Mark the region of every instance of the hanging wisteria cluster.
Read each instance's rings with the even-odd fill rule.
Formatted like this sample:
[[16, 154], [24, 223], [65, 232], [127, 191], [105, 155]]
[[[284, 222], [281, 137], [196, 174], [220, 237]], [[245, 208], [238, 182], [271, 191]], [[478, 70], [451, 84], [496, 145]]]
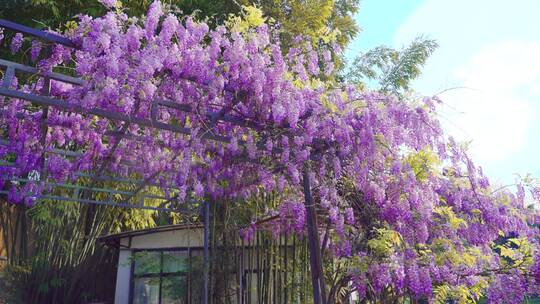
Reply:
[[[292, 231], [302, 234], [306, 226], [301, 182], [304, 169], [309, 171], [319, 213], [326, 215], [331, 228], [322, 237], [328, 240], [327, 253], [348, 263], [346, 273], [360, 297], [379, 298], [392, 294], [434, 299], [476, 299], [485, 293], [493, 303], [519, 303], [527, 293], [537, 292], [540, 279], [538, 244], [538, 213], [525, 207], [526, 189], [520, 183], [517, 193], [495, 189], [458, 143], [444, 137], [435, 114], [438, 98], [428, 98], [416, 103], [326, 80], [333, 72], [333, 55], [341, 51], [336, 47], [316, 48], [300, 39], [284, 55], [276, 32], [265, 23], [251, 24], [247, 27], [219, 26], [214, 29], [189, 17], [180, 18], [167, 12], [159, 1], [154, 2], [143, 19], [129, 17], [115, 7], [117, 1], [105, 1], [112, 10], [100, 18], [81, 16], [77, 25], [63, 33], [78, 46], [78, 50], [55, 44], [49, 57], [40, 60], [41, 42], [31, 43], [31, 58], [44, 73], [60, 66], [74, 67], [77, 75], [85, 81], [81, 87], [52, 80], [50, 95], [86, 109], [99, 109], [182, 128], [190, 134], [180, 134], [88, 115], [68, 113], [51, 107], [47, 113], [48, 132], [42, 127], [43, 110], [22, 99], [1, 98], [1, 135], [9, 144], [0, 146], [0, 158], [14, 158], [15, 166], [0, 166], [0, 184], [9, 190], [8, 201], [33, 205], [34, 198], [47, 190], [39, 180], [22, 184], [12, 182], [13, 177], [27, 177], [32, 172], [46, 172], [49, 179], [60, 182], [74, 180], [76, 172], [96, 170], [105, 160], [109, 163], [108, 170], [119, 176], [147, 178], [178, 189], [173, 193], [180, 202], [189, 197], [207, 197], [213, 200], [240, 200], [261, 191], [277, 191], [287, 196], [276, 212], [280, 217], [275, 226], [275, 233]], [[41, 93], [45, 90], [43, 78], [18, 81], [15, 77], [10, 86], [26, 92]], [[42, 152], [52, 148], [83, 152], [72, 159], [50, 154], [44, 162]], [[23, 36], [17, 33], [11, 40], [10, 51], [16, 54], [23, 46]], [[250, 128], [219, 121], [224, 115], [242, 120]], [[257, 227], [252, 225], [241, 233], [249, 239]], [[540, 191], [533, 187], [530, 196], [538, 201]], [[131, 139], [110, 135], [115, 132], [125, 132]], [[190, 111], [181, 111], [175, 106], [189, 107]]]

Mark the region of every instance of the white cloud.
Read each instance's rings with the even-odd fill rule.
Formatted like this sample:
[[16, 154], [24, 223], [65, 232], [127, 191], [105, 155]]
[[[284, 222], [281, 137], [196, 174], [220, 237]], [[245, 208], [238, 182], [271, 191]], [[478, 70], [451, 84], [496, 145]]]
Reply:
[[473, 55], [470, 60], [453, 71], [453, 77], [460, 85], [467, 88], [448, 91], [442, 95], [443, 100], [453, 108], [443, 106], [444, 128], [461, 140], [472, 140], [471, 153], [482, 162], [486, 164], [503, 161], [509, 158], [524, 147], [528, 138], [528, 131], [533, 121], [533, 115], [536, 110], [531, 101], [539, 100], [540, 96], [535, 90], [540, 84], [540, 43], [514, 42], [509, 41], [488, 46]]
[[412, 85], [419, 92], [429, 95], [454, 87], [464, 86], [471, 89], [450, 90], [441, 96], [447, 105], [441, 113], [441, 119], [446, 130], [459, 139], [472, 141], [471, 151], [476, 162], [484, 166], [488, 175], [506, 183], [513, 180], [513, 174], [530, 172], [536, 175], [540, 175], [540, 100], [540, 36], [537, 31], [540, 26], [540, 20], [537, 16], [540, 8], [538, 0], [521, 0], [510, 3], [502, 0], [457, 0], [451, 1], [425, 0], [396, 31], [394, 41], [397, 46], [406, 44], [421, 33], [438, 40], [440, 47], [428, 61], [419, 80]]

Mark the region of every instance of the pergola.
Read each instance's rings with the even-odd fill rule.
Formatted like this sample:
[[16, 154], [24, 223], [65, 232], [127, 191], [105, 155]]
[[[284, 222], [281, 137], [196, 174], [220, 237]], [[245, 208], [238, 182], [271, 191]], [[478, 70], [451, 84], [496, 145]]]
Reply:
[[[141, 140], [138, 136], [128, 133], [128, 126], [135, 125], [146, 128], [190, 136], [193, 132], [188, 128], [158, 121], [155, 116], [156, 111], [160, 106], [189, 113], [193, 109], [188, 105], [165, 100], [154, 100], [149, 119], [134, 117], [121, 113], [96, 108], [89, 109], [49, 96], [49, 92], [52, 80], [75, 85], [82, 85], [84, 80], [60, 73], [44, 73], [33, 67], [6, 60], [0, 58], [0, 65], [5, 72], [3, 82], [0, 88], [0, 95], [11, 98], [21, 99], [43, 108], [40, 140], [44, 143], [49, 128], [47, 118], [48, 109], [53, 108], [63, 112], [104, 118], [109, 120], [123, 123], [122, 127], [114, 131], [109, 131], [104, 135], [117, 138], [108, 156], [91, 172], [77, 172], [75, 176], [86, 178], [91, 181], [84, 185], [77, 183], [60, 183], [47, 180], [46, 172], [30, 172], [26, 178], [14, 177], [7, 178], [13, 182], [41, 181], [51, 189], [67, 189], [73, 191], [73, 195], [40, 194], [34, 200], [56, 200], [90, 204], [163, 211], [168, 212], [182, 212], [177, 196], [167, 197], [145, 193], [145, 189], [150, 186], [164, 187], [155, 181], [156, 174], [144, 179], [136, 179], [123, 176], [115, 176], [106, 172], [118, 145], [123, 140]], [[302, 182], [306, 209], [308, 241], [314, 303], [326, 303], [326, 294], [316, 212], [311, 190], [309, 163], [305, 163]], [[212, 128], [218, 123], [225, 123], [244, 128], [256, 129], [257, 125], [252, 122], [230, 114], [230, 109], [225, 108], [205, 112], [208, 129], [200, 135], [203, 140], [230, 144], [230, 138], [212, 132]], [[76, 49], [76, 44], [62, 36], [28, 27], [12, 22], [0, 19], [0, 27], [8, 29], [41, 39], [50, 43], [57, 44]], [[37, 75], [44, 78], [45, 82], [40, 94], [27, 93], [11, 87], [12, 80], [16, 73]], [[204, 201], [204, 303], [208, 303], [209, 251], [209, 200]], [[80, 151], [52, 148], [42, 152], [42, 169], [49, 154], [53, 154], [67, 158], [81, 156]], [[109, 188], [98, 187], [97, 183], [104, 181], [118, 185], [135, 185], [135, 190], [125, 191]], [[314, 151], [311, 157], [311, 161], [317, 161], [317, 156], [330, 146], [323, 140], [315, 140], [317, 147], [311, 146]], [[146, 205], [145, 201], [150, 200], [159, 200], [159, 206]], [[13, 166], [16, 164], [0, 160], [0, 166]], [[108, 200], [94, 198], [97, 193], [106, 195]], [[125, 166], [137, 166], [133, 163], [124, 162]], [[0, 145], [5, 145], [10, 143], [0, 139]], [[265, 143], [257, 143], [257, 147], [262, 149]], [[238, 161], [253, 161], [246, 157]], [[8, 191], [0, 190], [0, 194], [7, 194]], [[22, 114], [18, 119], [26, 119]], [[170, 184], [169, 188], [174, 190], [174, 186]], [[239, 144], [246, 146], [244, 142]]]

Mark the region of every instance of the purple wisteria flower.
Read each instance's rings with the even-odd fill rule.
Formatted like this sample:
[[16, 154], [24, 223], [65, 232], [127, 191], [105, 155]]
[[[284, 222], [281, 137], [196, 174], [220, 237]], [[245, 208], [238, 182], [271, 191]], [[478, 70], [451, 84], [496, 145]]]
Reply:
[[42, 46], [41, 42], [37, 40], [33, 40], [31, 46], [31, 52], [30, 50], [31, 60], [34, 62], [38, 59]]
[[98, 2], [99, 2], [106, 7], [110, 9], [115, 8], [117, 3], [117, 0], [98, 0]]
[[22, 46], [23, 42], [23, 35], [20, 33], [16, 33], [14, 37], [12, 39], [10, 49], [12, 54], [14, 54], [18, 52]]

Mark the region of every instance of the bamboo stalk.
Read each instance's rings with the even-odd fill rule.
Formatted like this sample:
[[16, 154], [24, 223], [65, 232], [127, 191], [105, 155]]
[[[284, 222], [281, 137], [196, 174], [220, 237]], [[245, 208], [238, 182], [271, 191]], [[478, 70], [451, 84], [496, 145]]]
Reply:
[[248, 247], [248, 266], [247, 287], [247, 294], [246, 299], [247, 303], [251, 303], [252, 295], [251, 297], [253, 282], [252, 284], [253, 278], [253, 266], [254, 260], [253, 262], [254, 249], [255, 251], [253, 240], [249, 240], [248, 243], [250, 247]]
[[273, 303], [278, 303], [277, 300], [277, 271], [276, 267], [277, 263], [276, 258], [277, 255], [275, 251], [276, 250], [275, 246], [275, 242], [273, 239], [270, 243], [271, 250], [270, 251], [272, 263], [271, 261], [271, 267], [272, 271], [271, 272], [272, 276], [271, 281], [272, 287], [272, 297]]
[[261, 266], [262, 263], [260, 253], [260, 233], [255, 234], [256, 242], [256, 246], [257, 272], [257, 298], [258, 303], [262, 303], [262, 289], [261, 282], [262, 278], [263, 270]]

